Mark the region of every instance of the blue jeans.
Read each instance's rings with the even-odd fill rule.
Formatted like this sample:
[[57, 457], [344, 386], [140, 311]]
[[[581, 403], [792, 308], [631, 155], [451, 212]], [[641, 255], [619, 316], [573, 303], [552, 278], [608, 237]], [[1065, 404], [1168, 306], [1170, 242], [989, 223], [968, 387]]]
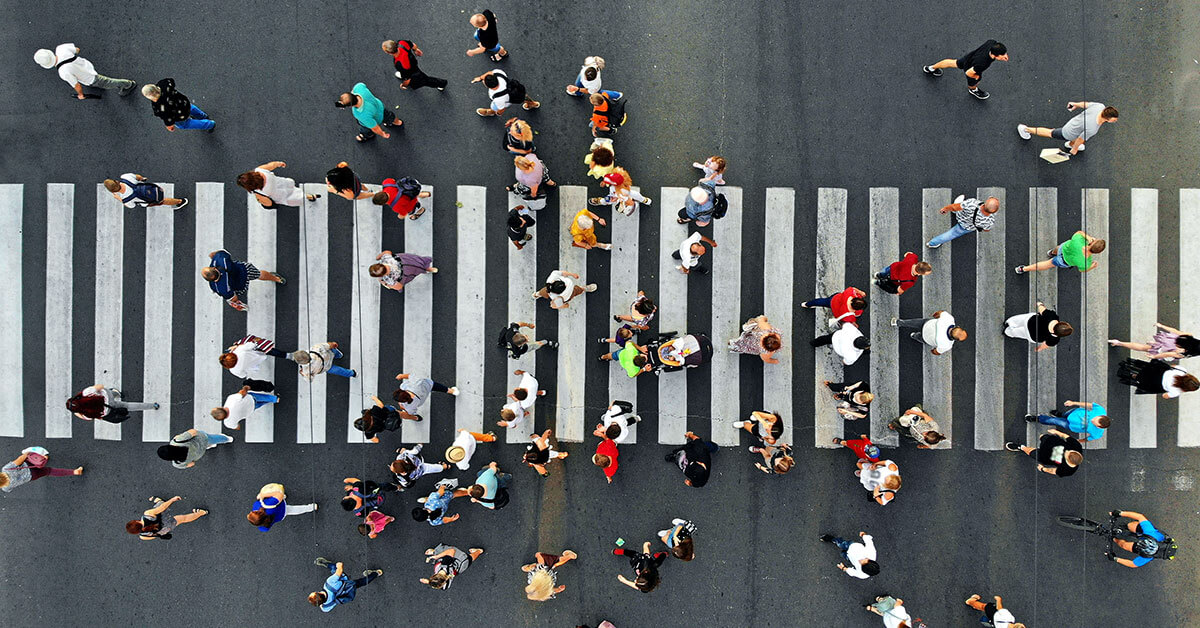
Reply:
[[842, 555], [845, 560], [849, 561], [848, 555], [847, 553], [850, 546], [851, 542], [840, 537], [834, 537], [832, 543], [841, 551]]
[[232, 437], [219, 433], [215, 434], [211, 433], [206, 433], [209, 443], [209, 448], [211, 448], [221, 444], [226, 444], [233, 441]]
[[612, 90], [605, 90], [603, 88], [600, 92], [606, 95], [611, 99], [615, 100], [621, 98], [623, 95], [623, 93], [618, 91]]
[[1039, 423], [1059, 428], [1067, 432], [1071, 432], [1068, 422], [1065, 418], [1049, 415], [1039, 414], [1037, 418]]
[[[327, 373], [348, 378], [356, 377], [354, 371], [337, 365], [330, 365], [327, 371]], [[342, 351], [334, 347], [333, 352], [335, 359], [339, 359], [343, 357]]]
[[817, 298], [804, 302], [803, 305], [807, 307], [831, 307], [831, 302], [834, 295], [822, 298]]
[[972, 233], [972, 230], [967, 229], [956, 223], [950, 229], [935, 237], [926, 244], [930, 247], [937, 247], [959, 237]]
[[179, 122], [175, 124], [176, 128], [183, 129], [207, 130], [215, 127], [215, 122], [210, 119], [207, 114], [194, 104], [192, 104], [189, 119]]
[[279, 401], [279, 397], [274, 394], [250, 391], [248, 394], [254, 398], [255, 402], [255, 410], [265, 405], [272, 403], [276, 403]]
[[879, 277], [888, 278], [890, 279], [890, 272], [891, 264], [888, 264], [877, 274]]

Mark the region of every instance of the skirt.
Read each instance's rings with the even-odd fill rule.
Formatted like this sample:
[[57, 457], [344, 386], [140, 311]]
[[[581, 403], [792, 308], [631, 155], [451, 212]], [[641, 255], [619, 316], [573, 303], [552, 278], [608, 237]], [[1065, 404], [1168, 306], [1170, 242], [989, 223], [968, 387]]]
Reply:
[[1145, 361], [1127, 358], [1118, 365], [1117, 375], [1121, 383], [1130, 386], [1136, 387], [1136, 394], [1160, 394], [1166, 391], [1162, 386], [1162, 378], [1166, 371], [1170, 369], [1170, 365], [1158, 360]]

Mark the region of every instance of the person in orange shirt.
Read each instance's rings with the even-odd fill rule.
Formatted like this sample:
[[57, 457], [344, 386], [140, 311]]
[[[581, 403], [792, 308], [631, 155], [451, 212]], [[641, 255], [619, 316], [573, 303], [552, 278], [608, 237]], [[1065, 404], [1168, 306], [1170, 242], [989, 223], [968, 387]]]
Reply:
[[570, 233], [572, 237], [572, 246], [585, 249], [599, 248], [605, 250], [610, 250], [612, 245], [608, 243], [599, 243], [595, 233], [595, 222], [606, 227], [606, 220], [586, 209], [582, 209], [575, 216], [570, 227]]

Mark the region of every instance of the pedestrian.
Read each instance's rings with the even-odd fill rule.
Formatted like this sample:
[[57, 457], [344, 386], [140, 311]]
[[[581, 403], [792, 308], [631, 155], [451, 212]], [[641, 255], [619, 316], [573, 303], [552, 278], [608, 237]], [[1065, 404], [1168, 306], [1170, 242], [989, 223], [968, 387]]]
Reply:
[[954, 213], [956, 222], [951, 228], [928, 241], [925, 246], [935, 249], [948, 242], [972, 232], [988, 232], [993, 228], [996, 220], [995, 215], [1000, 209], [1000, 200], [995, 197], [989, 197], [982, 201], [976, 198], [970, 198], [960, 195], [955, 202], [940, 209], [940, 214]]
[[396, 78], [400, 79], [402, 89], [410, 89], [414, 90], [427, 86], [433, 87], [443, 92], [449, 81], [441, 78], [432, 77], [420, 70], [417, 58], [423, 56], [423, 51], [413, 42], [409, 40], [387, 40], [382, 43], [382, 50], [393, 57]]
[[339, 108], [351, 108], [352, 113], [359, 126], [359, 132], [356, 136], [356, 140], [361, 143], [373, 140], [377, 134], [388, 140], [391, 136], [383, 127], [402, 129], [403, 121], [396, 117], [394, 113], [386, 107], [382, 101], [373, 95], [364, 83], [360, 82], [355, 84], [351, 90], [340, 94], [334, 105]]
[[499, 61], [508, 56], [508, 51], [500, 45], [496, 23], [496, 17], [492, 11], [484, 9], [481, 13], [473, 14], [470, 18], [471, 25], [475, 27], [474, 38], [478, 45], [474, 48], [467, 51], [467, 56], [474, 56], [485, 52], [492, 61]]
[[832, 346], [834, 353], [842, 358], [843, 364], [847, 366], [854, 364], [862, 354], [870, 349], [870, 343], [855, 324], [844, 321], [840, 323], [835, 319], [829, 319], [829, 326], [835, 331], [812, 339], [809, 344], [815, 348], [828, 345]]
[[1184, 332], [1161, 323], [1155, 322], [1156, 331], [1149, 344], [1144, 343], [1124, 342], [1112, 338], [1108, 341], [1111, 346], [1127, 348], [1134, 351], [1147, 352], [1147, 357], [1153, 360], [1160, 360], [1168, 362], [1193, 356], [1200, 355], [1200, 342], [1194, 335]]
[[497, 426], [511, 428], [521, 423], [530, 413], [530, 409], [533, 405], [537, 397], [545, 395], [546, 391], [538, 388], [539, 384], [533, 375], [523, 370], [517, 369], [513, 373], [521, 376], [520, 383], [505, 397], [511, 401], [504, 405], [500, 412], [501, 420], [497, 422]]
[[723, 175], [727, 165], [726, 159], [720, 156], [714, 155], [706, 159], [704, 163], [693, 162], [692, 166], [703, 171], [704, 176], [699, 179], [700, 184], [708, 184], [712, 186], [721, 185], [725, 185]]
[[434, 589], [444, 590], [450, 587], [454, 578], [465, 570], [485, 552], [483, 548], [470, 548], [466, 553], [455, 547], [444, 544], [439, 544], [425, 551], [426, 563], [433, 563], [434, 573], [428, 578], [421, 578], [420, 582], [429, 586]]
[[589, 124], [592, 130], [593, 137], [612, 138], [628, 119], [625, 111], [626, 99], [622, 93], [614, 90], [601, 90], [589, 96], [589, 103], [594, 107]]
[[341, 505], [345, 511], [353, 513], [355, 517], [364, 518], [370, 512], [377, 510], [384, 503], [385, 499], [380, 486], [376, 482], [349, 477], [343, 480], [345, 496], [341, 500]]
[[625, 322], [633, 329], [644, 331], [649, 329], [649, 324], [653, 319], [657, 311], [657, 306], [650, 298], [645, 295], [644, 291], [639, 290], [629, 309], [629, 314], [616, 314], [612, 317], [616, 323]]
[[210, 265], [202, 268], [200, 274], [209, 284], [210, 289], [235, 309], [244, 312], [248, 307], [245, 301], [245, 296], [248, 290], [250, 281], [257, 280], [270, 281], [282, 285], [286, 283], [285, 279], [273, 272], [259, 269], [252, 263], [234, 259], [228, 251], [221, 249], [209, 253]]
[[1098, 265], [1098, 261], [1092, 259], [1092, 255], [1100, 254], [1106, 247], [1106, 241], [1089, 235], [1080, 229], [1067, 241], [1047, 252], [1048, 259], [1028, 265], [1017, 266], [1014, 270], [1017, 274], [1022, 274], [1054, 268], [1066, 268], [1075, 267], [1081, 272], [1087, 272], [1093, 269]]
[[1098, 102], [1079, 101], [1067, 103], [1068, 111], [1083, 109], [1060, 128], [1035, 127], [1018, 123], [1017, 131], [1021, 139], [1028, 140], [1034, 135], [1065, 141], [1064, 147], [1072, 156], [1085, 149], [1085, 143], [1097, 134], [1102, 124], [1118, 122], [1119, 113], [1117, 109]]
[[1005, 449], [1009, 451], [1020, 452], [1035, 459], [1039, 470], [1058, 477], [1069, 477], [1075, 473], [1083, 461], [1082, 445], [1079, 441], [1069, 434], [1053, 428], [1040, 436], [1038, 448], [1019, 445], [1014, 442], [1005, 442]]
[[557, 185], [550, 177], [548, 169], [536, 154], [531, 153], [526, 155], [518, 155], [514, 157], [515, 175], [515, 183], [507, 189], [522, 198], [526, 203], [527, 208], [536, 211], [545, 208], [549, 191]]
[[411, 374], [401, 373], [394, 378], [403, 383], [393, 391], [393, 399], [398, 405], [398, 409], [402, 415], [406, 414], [417, 417], [417, 421], [423, 420], [417, 412], [426, 401], [432, 392], [440, 392], [455, 396], [459, 394], [457, 387], [443, 385], [429, 378], [411, 379]]
[[774, 445], [784, 432], [785, 426], [781, 416], [776, 412], [753, 411], [748, 419], [733, 422], [733, 428], [744, 430], [754, 436], [759, 443], [765, 445]]
[[762, 456], [763, 462], [755, 462], [755, 467], [766, 474], [783, 475], [792, 469], [795, 463], [790, 444], [781, 444], [777, 446], [769, 445], [749, 446], [750, 453], [757, 453]]
[[1068, 400], [1063, 402], [1064, 406], [1071, 409], [1064, 414], [1056, 409], [1052, 409], [1046, 414], [1025, 414], [1025, 420], [1031, 423], [1035, 422], [1061, 429], [1070, 433], [1081, 434], [1077, 439], [1081, 442], [1093, 441], [1103, 437], [1107, 428], [1112, 424], [1104, 406], [1098, 403]]
[[569, 232], [572, 238], [571, 246], [588, 250], [595, 248], [606, 250], [611, 250], [612, 244], [599, 242], [595, 233], [595, 224], [598, 223], [602, 226], [606, 226], [607, 221], [585, 208], [576, 214], [569, 228]]
[[685, 485], [696, 488], [702, 488], [707, 482], [711, 474], [712, 456], [718, 449], [717, 445], [698, 436], [689, 430], [685, 435], [685, 444], [673, 449], [666, 455], [665, 460], [675, 464], [685, 473]]
[[1127, 358], [1120, 363], [1117, 372], [1120, 383], [1136, 388], [1136, 394], [1160, 394], [1165, 399], [1175, 398], [1186, 392], [1196, 391], [1200, 386], [1200, 382], [1195, 375], [1190, 374], [1178, 367], [1174, 367], [1161, 360], [1144, 361]]
[[437, 273], [438, 269], [432, 265], [433, 261], [431, 257], [407, 253], [401, 253], [394, 256], [390, 250], [384, 250], [376, 256], [376, 263], [369, 265], [368, 271], [370, 276], [378, 279], [381, 285], [391, 290], [402, 291], [405, 285], [421, 275], [427, 273]]
[[815, 298], [801, 303], [801, 307], [808, 308], [825, 307], [831, 309], [834, 319], [840, 322], [847, 322], [857, 325], [857, 320], [863, 313], [867, 304], [866, 293], [858, 288], [851, 286], [838, 293], [822, 298]]
[[299, 373], [302, 378], [311, 382], [315, 376], [325, 373], [353, 379], [357, 374], [355, 370], [342, 367], [333, 363], [337, 359], [341, 359], [343, 355], [339, 348], [339, 344], [333, 340], [314, 344], [308, 351], [300, 350], [293, 352], [292, 358], [299, 366]]
[[49, 452], [41, 447], [34, 446], [24, 449], [18, 457], [0, 468], [0, 490], [7, 493], [19, 486], [47, 476], [55, 477], [76, 476], [81, 476], [84, 470], [82, 466], [72, 469], [55, 468], [46, 466], [49, 460]]
[[524, 248], [524, 243], [532, 240], [533, 234], [529, 233], [528, 229], [536, 224], [535, 218], [526, 211], [527, 207], [523, 203], [515, 206], [509, 211], [507, 219], [507, 229], [508, 237], [518, 251]]
[[615, 151], [612, 138], [595, 138], [583, 160], [589, 168], [588, 175], [601, 180], [606, 176], [616, 170], [615, 161]]
[[936, 420], [928, 414], [924, 412], [920, 405], [916, 405], [906, 410], [902, 415], [888, 422], [888, 428], [916, 442], [918, 449], [931, 449], [948, 438], [940, 432], [940, 427]]
[[852, 542], [841, 537], [823, 533], [819, 538], [821, 542], [834, 544], [839, 550], [845, 562], [839, 562], [836, 566], [847, 575], [861, 579], [867, 579], [879, 574], [880, 568], [876, 561], [877, 555], [872, 536], [860, 531], [861, 542]]
[[980, 622], [997, 628], [1025, 628], [1025, 624], [1015, 621], [1015, 616], [1007, 609], [1003, 607], [1001, 596], [994, 596], [994, 602], [982, 603], [980, 594], [974, 594], [963, 602], [972, 609], [984, 613], [980, 618]]
[[160, 446], [157, 450], [157, 454], [160, 459], [171, 462], [173, 467], [177, 469], [187, 469], [195, 466], [196, 461], [203, 457], [207, 450], [214, 448], [219, 445], [233, 442], [233, 437], [218, 433], [210, 433], [202, 432], [193, 428], [172, 437], [168, 444]]
[[707, 226], [716, 216], [718, 209], [717, 205], [720, 200], [727, 208], [727, 202], [724, 196], [716, 194], [715, 187], [708, 183], [701, 183], [691, 188], [685, 200], [685, 206], [677, 212], [677, 220], [678, 224], [694, 223], [699, 227]]
[[600, 422], [593, 431], [593, 435], [612, 440], [616, 444], [622, 444], [627, 441], [630, 433], [628, 428], [641, 422], [641, 417], [634, 413], [634, 405], [628, 401], [614, 400], [602, 417]]
[[609, 194], [603, 197], [589, 198], [589, 204], [595, 206], [609, 205], [614, 211], [631, 217], [639, 205], [652, 205], [652, 199], [643, 195], [639, 191], [632, 188], [633, 183], [630, 174], [624, 168], [612, 167], [602, 178], [602, 183], [609, 185]]
[[476, 482], [468, 490], [471, 501], [489, 509], [497, 510], [502, 508], [508, 504], [509, 498], [507, 487], [511, 481], [512, 475], [501, 471], [497, 463], [493, 461], [477, 473]]
[[612, 338], [598, 340], [601, 344], [608, 343], [617, 344], [623, 348], [610, 352], [606, 350], [599, 356], [598, 361], [617, 361], [625, 371], [628, 377], [633, 378], [645, 372], [653, 372], [654, 368], [649, 359], [649, 348], [643, 345], [639, 345], [632, 340], [633, 336], [632, 330], [623, 325]]
[[166, 515], [167, 511], [172, 505], [180, 500], [181, 496], [175, 496], [167, 500], [163, 500], [157, 497], [152, 497], [148, 500], [153, 504], [152, 508], [143, 512], [140, 520], [133, 520], [126, 523], [125, 528], [128, 534], [138, 535], [140, 540], [170, 540], [174, 529], [179, 525], [192, 522], [208, 514], [206, 509], [193, 509], [188, 515]]
[[101, 98], [100, 94], [89, 94], [84, 91], [84, 86], [99, 89], [117, 89], [119, 96], [124, 97], [131, 93], [138, 84], [130, 79], [115, 79], [99, 74], [89, 60], [79, 56], [80, 49], [71, 42], [57, 45], [54, 51], [47, 49], [40, 49], [35, 52], [34, 59], [37, 64], [45, 69], [56, 69], [60, 78], [73, 88], [74, 92], [71, 96], [80, 100], [90, 98]]
[[577, 558], [577, 554], [571, 550], [566, 550], [560, 555], [539, 552], [535, 553], [535, 562], [522, 566], [522, 571], [527, 572], [527, 583], [525, 590], [527, 599], [540, 602], [552, 599], [566, 589], [566, 585], [556, 585], [556, 570], [570, 561]]
[[956, 341], [965, 341], [968, 335], [967, 331], [956, 323], [952, 314], [943, 310], [937, 310], [927, 318], [902, 319], [892, 318], [891, 325], [904, 329], [915, 329], [910, 335], [912, 339], [931, 348], [930, 354], [941, 355], [950, 351]]
[[542, 478], [547, 478], [551, 475], [545, 467], [551, 460], [568, 458], [569, 453], [554, 450], [550, 440], [552, 436], [552, 429], [547, 429], [540, 435], [535, 433], [530, 435], [530, 442], [526, 447], [526, 451], [523, 457], [524, 462], [530, 467], [535, 469]]
[[674, 518], [672, 522], [672, 527], [658, 532], [659, 539], [670, 548], [672, 556], [686, 562], [693, 560], [695, 556], [694, 543], [694, 534], [697, 528], [693, 522], [680, 518]]
[[151, 182], [144, 176], [130, 172], [121, 175], [116, 179], [106, 179], [103, 183], [106, 190], [127, 208], [138, 208], [155, 207], [163, 205], [172, 206], [177, 210], [187, 206], [190, 201], [186, 198], [180, 198], [166, 197], [164, 189], [160, 186]]
[[485, 117], [501, 116], [512, 103], [520, 103], [522, 108], [528, 111], [540, 107], [540, 103], [529, 96], [524, 85], [518, 81], [511, 78], [502, 70], [490, 70], [472, 79], [471, 83], [482, 82], [487, 90], [490, 101], [490, 108], [476, 108], [476, 114]]
[[246, 335], [228, 347], [218, 358], [219, 363], [234, 376], [243, 379], [248, 378], [257, 371], [266, 360], [268, 356], [291, 361], [295, 356], [278, 349], [273, 341], [253, 335]]
[[827, 380], [822, 383], [831, 391], [833, 397], [837, 402], [837, 411], [844, 419], [852, 421], [864, 418], [869, 414], [871, 402], [875, 399], [874, 395], [870, 390], [869, 385], [861, 381], [850, 384], [843, 382], [831, 382]]
[[[616, 441], [598, 427], [592, 434], [602, 437], [597, 446], [596, 451], [592, 458], [593, 464], [602, 469], [606, 477], [607, 482], [611, 484], [619, 466], [619, 452]], [[620, 427], [612, 423], [613, 431], [620, 435]]]
[[657, 587], [660, 581], [658, 569], [667, 557], [667, 552], [651, 552], [650, 541], [645, 541], [640, 552], [635, 552], [618, 546], [612, 550], [613, 555], [627, 557], [631, 567], [634, 571], [635, 579], [630, 581], [623, 575], [618, 575], [618, 580], [628, 586], [644, 593], [649, 593]]
[[1023, 339], [1035, 344], [1035, 351], [1039, 352], [1057, 345], [1061, 338], [1072, 334], [1074, 330], [1070, 324], [1060, 320], [1057, 312], [1046, 307], [1042, 302], [1038, 300], [1035, 312], [1020, 314], [1009, 317], [1005, 323], [1004, 334], [1009, 337]]
[[354, 601], [358, 589], [366, 586], [372, 581], [384, 573], [382, 569], [368, 569], [363, 571], [361, 578], [352, 580], [344, 574], [344, 565], [341, 561], [334, 564], [321, 556], [314, 560], [314, 564], [328, 568], [331, 574], [324, 583], [322, 591], [310, 593], [307, 598], [312, 605], [318, 607], [324, 612], [331, 612], [336, 606]]
[[996, 60], [1009, 62], [1009, 56], [1005, 45], [993, 39], [989, 39], [976, 49], [957, 59], [951, 58], [944, 59], [933, 64], [922, 67], [923, 72], [935, 77], [943, 76], [942, 69], [956, 67], [960, 70], [964, 70], [969, 93], [978, 99], [983, 100], [989, 98], [989, 93], [978, 88], [983, 72]]
[[432, 193], [422, 190], [421, 182], [411, 177], [402, 177], [398, 180], [390, 177], [383, 180], [381, 191], [374, 194], [372, 201], [374, 205], [385, 206], [396, 214], [398, 219], [408, 218], [414, 220], [426, 213], [426, 208], [420, 204], [420, 199], [429, 198]]
[[353, 426], [358, 430], [364, 433], [364, 438], [373, 443], [379, 443], [378, 434], [385, 432], [393, 432], [399, 429], [404, 419], [416, 421], [422, 420], [419, 416], [399, 412], [394, 406], [386, 405], [376, 396], [372, 395], [373, 406], [363, 410], [362, 415], [353, 422]]
[[867, 434], [860, 434], [858, 439], [845, 440], [836, 437], [832, 440], [834, 444], [847, 448], [854, 452], [859, 461], [878, 462], [880, 459], [880, 452], [879, 447], [872, 443]]
[[420, 455], [424, 444], [417, 444], [411, 449], [404, 448], [398, 449], [396, 459], [388, 466], [394, 476], [394, 485], [401, 491], [409, 487], [418, 479], [425, 476], [444, 472], [451, 467], [448, 463], [426, 463]]
[[66, 407], [75, 417], [85, 420], [100, 420], [111, 423], [118, 424], [128, 419], [131, 412], [140, 412], [152, 409], [156, 410], [160, 408], [160, 404], [153, 402], [125, 401], [120, 390], [113, 388], [107, 388], [100, 384], [93, 384], [67, 400]]
[[532, 339], [532, 334], [519, 333], [520, 328], [534, 329], [537, 325], [526, 322], [512, 322], [502, 330], [499, 337], [498, 346], [507, 350], [509, 356], [513, 359], [517, 359], [531, 351], [535, 351], [545, 346], [554, 349], [558, 348], [558, 341]]
[[598, 287], [596, 283], [590, 283], [583, 286], [577, 285], [574, 280], [580, 279], [579, 274], [557, 269], [550, 273], [543, 287], [532, 295], [535, 300], [545, 298], [549, 300], [551, 308], [557, 310], [570, 307], [569, 302], [575, 297], [585, 293], [595, 292]]
[[458, 469], [465, 471], [469, 469], [470, 461], [476, 450], [477, 444], [481, 442], [488, 443], [496, 441], [496, 436], [494, 432], [480, 433], [470, 431], [460, 427], [456, 432], [456, 436], [451, 446], [446, 449], [444, 456], [447, 461], [456, 465]]
[[505, 132], [503, 146], [512, 155], [528, 155], [536, 152], [536, 147], [534, 141], [534, 133], [531, 126], [526, 122], [516, 117], [513, 117], [505, 121]]
[[718, 243], [697, 231], [693, 233], [680, 244], [679, 248], [671, 253], [671, 257], [681, 262], [675, 268], [686, 275], [694, 271], [700, 274], [708, 274], [708, 268], [700, 263], [700, 259], [708, 251], [702, 242], [706, 243], [716, 249]]
[[605, 60], [598, 56], [589, 56], [584, 59], [583, 64], [573, 84], [566, 86], [566, 93], [571, 96], [580, 97], [600, 93], [602, 84], [602, 78], [601, 73], [605, 66]]
[[449, 508], [453, 499], [467, 495], [467, 489], [457, 489], [457, 479], [443, 479], [436, 484], [434, 490], [427, 496], [418, 500], [419, 505], [414, 507], [411, 514], [414, 520], [419, 522], [426, 521], [432, 526], [437, 526], [456, 521], [460, 518], [460, 514], [449, 516]]
[[264, 209], [276, 209], [280, 204], [292, 207], [300, 207], [303, 200], [314, 201], [322, 195], [318, 194], [305, 194], [301, 186], [293, 179], [276, 175], [274, 170], [286, 167], [286, 162], [277, 160], [268, 162], [238, 176], [236, 180], [237, 185], [252, 195]]
[[910, 628], [912, 619], [903, 605], [903, 600], [887, 595], [876, 596], [874, 603], [864, 606], [865, 609], [882, 617], [886, 628]]
[[165, 78], [155, 83], [142, 86], [142, 93], [151, 103], [153, 115], [162, 120], [169, 132], [178, 129], [191, 130], [204, 130], [211, 134], [215, 129], [215, 122], [185, 95], [177, 91], [174, 80], [170, 78]]
[[774, 354], [782, 348], [782, 332], [771, 324], [765, 314], [748, 320], [742, 327], [742, 332], [740, 336], [728, 341], [728, 347], [731, 352], [758, 356], [764, 363], [777, 364], [781, 361], [774, 358]]
[[360, 177], [349, 167], [347, 162], [343, 161], [338, 163], [335, 167], [327, 171], [326, 178], [327, 192], [352, 201], [373, 198], [375, 193], [361, 183]]
[[898, 295], [902, 294], [915, 285], [918, 277], [930, 275], [933, 269], [931, 264], [926, 261], [920, 261], [916, 254], [910, 251], [905, 253], [901, 260], [891, 263], [875, 275], [875, 284], [886, 292]]
[[318, 508], [318, 504], [312, 503], [299, 506], [292, 506], [287, 504], [284, 486], [278, 483], [270, 483], [263, 486], [258, 493], [250, 511], [246, 516], [246, 520], [263, 532], [269, 531], [273, 525], [285, 519], [286, 516], [315, 512]]
[[895, 498], [895, 493], [902, 487], [902, 479], [897, 465], [892, 460], [882, 460], [875, 462], [860, 459], [856, 464], [857, 468], [855, 474], [860, 480], [860, 484], [871, 493], [871, 500], [882, 506], [886, 505]]
[[252, 391], [251, 385], [245, 383], [239, 391], [227, 396], [223, 406], [211, 409], [210, 414], [214, 420], [221, 421], [224, 427], [233, 430], [241, 430], [241, 422], [248, 420], [253, 412], [265, 405], [278, 403], [280, 399], [277, 395], [268, 392]]
[[376, 538], [389, 524], [395, 521], [394, 517], [385, 514], [378, 510], [374, 510], [366, 514], [364, 521], [356, 526], [357, 531], [362, 535], [372, 539]]

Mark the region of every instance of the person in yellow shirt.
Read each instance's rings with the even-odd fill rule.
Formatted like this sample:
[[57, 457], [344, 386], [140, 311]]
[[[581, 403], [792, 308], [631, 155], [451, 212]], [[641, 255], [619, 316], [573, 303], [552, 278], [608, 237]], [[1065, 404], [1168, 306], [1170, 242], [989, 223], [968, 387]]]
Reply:
[[607, 243], [598, 243], [594, 229], [597, 222], [602, 226], [606, 226], [606, 221], [602, 218], [585, 208], [576, 214], [570, 226], [570, 232], [572, 236], [572, 246], [587, 249], [598, 248], [610, 251], [612, 245]]

